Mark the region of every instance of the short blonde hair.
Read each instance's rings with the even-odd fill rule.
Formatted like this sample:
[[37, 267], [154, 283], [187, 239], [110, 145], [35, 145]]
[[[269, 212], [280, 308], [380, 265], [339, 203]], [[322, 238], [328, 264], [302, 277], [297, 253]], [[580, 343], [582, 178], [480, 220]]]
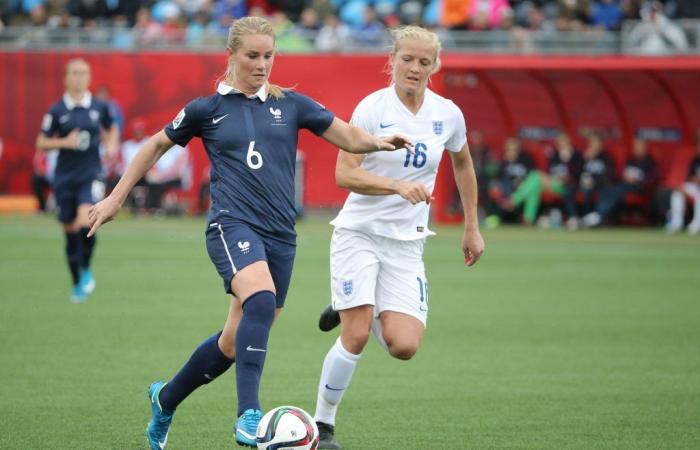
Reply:
[[440, 53], [442, 48], [440, 40], [437, 34], [424, 28], [417, 26], [403, 26], [392, 31], [392, 46], [390, 52], [391, 59], [393, 59], [399, 49], [400, 42], [407, 39], [418, 40], [429, 44], [433, 46], [435, 51], [434, 60], [435, 66], [433, 73], [437, 72], [441, 66]]
[[[227, 44], [227, 49], [235, 53], [242, 45], [244, 36], [259, 34], [270, 36], [275, 42], [275, 36], [273, 28], [269, 21], [263, 18], [249, 16], [251, 17], [244, 17], [234, 21], [229, 29]], [[268, 94], [276, 99], [284, 97], [284, 89], [279, 86], [272, 84], [268, 81], [265, 83]], [[229, 63], [224, 78], [227, 79], [232, 75], [232, 68]]]

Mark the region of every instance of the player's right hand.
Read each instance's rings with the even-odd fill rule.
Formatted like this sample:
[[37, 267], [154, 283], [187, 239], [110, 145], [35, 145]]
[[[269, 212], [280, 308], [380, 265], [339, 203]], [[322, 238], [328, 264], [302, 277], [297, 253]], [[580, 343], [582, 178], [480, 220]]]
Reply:
[[400, 180], [397, 180], [395, 189], [397, 194], [414, 205], [421, 202], [431, 203], [432, 197], [430, 192], [426, 186], [420, 183]]
[[80, 146], [80, 130], [75, 127], [69, 134], [65, 136], [65, 143], [64, 148], [74, 149], [78, 149]]
[[97, 203], [90, 208], [88, 214], [88, 225], [90, 229], [87, 235], [89, 237], [93, 236], [100, 226], [112, 220], [117, 214], [120, 208], [120, 204], [110, 195], [103, 200]]

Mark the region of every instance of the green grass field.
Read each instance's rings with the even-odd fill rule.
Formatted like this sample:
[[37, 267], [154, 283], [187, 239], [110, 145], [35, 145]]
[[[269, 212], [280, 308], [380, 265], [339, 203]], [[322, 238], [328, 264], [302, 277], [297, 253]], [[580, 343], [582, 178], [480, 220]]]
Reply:
[[[477, 267], [467, 269], [461, 262], [458, 228], [437, 228], [438, 236], [429, 240], [425, 256], [431, 291], [431, 312], [423, 347], [411, 362], [392, 361], [374, 341], [369, 344], [339, 413], [337, 436], [346, 449], [700, 449], [700, 237], [668, 236], [657, 230], [600, 230], [574, 233], [508, 228], [486, 231], [487, 252]], [[63, 259], [63, 236], [54, 218], [0, 216], [0, 449], [146, 449], [145, 426], [150, 414], [145, 391], [152, 380], [171, 377], [200, 342], [223, 325], [228, 302], [204, 246], [204, 219], [120, 219], [102, 229], [93, 266], [99, 286], [84, 306], [69, 303], [69, 275]], [[328, 301], [328, 243], [331, 231], [324, 216], [300, 222], [298, 258], [285, 312], [274, 328], [261, 391], [264, 408], [293, 403], [313, 413], [321, 361], [337, 335], [316, 330], [317, 314]], [[192, 395], [177, 411], [167, 449], [231, 449], [235, 402], [234, 370]]]

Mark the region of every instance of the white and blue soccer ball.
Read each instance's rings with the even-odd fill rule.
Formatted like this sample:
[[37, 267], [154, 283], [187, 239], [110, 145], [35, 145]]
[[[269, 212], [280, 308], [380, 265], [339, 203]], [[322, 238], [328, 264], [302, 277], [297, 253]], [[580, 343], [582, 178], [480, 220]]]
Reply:
[[262, 450], [316, 450], [319, 440], [319, 433], [315, 422], [310, 414], [300, 408], [292, 406], [280, 406], [266, 413], [259, 423], [256, 434], [257, 449]]

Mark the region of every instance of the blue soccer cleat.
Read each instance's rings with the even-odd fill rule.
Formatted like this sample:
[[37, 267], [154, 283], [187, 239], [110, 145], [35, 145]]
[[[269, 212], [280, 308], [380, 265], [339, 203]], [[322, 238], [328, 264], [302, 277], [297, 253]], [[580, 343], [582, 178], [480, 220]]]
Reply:
[[77, 283], [73, 288], [71, 296], [71, 302], [75, 304], [85, 303], [87, 296], [81, 284]]
[[237, 419], [235, 427], [235, 440], [240, 445], [255, 448], [257, 447], [256, 440], [256, 435], [257, 427], [262, 417], [262, 413], [260, 410], [252, 409], [248, 409]]
[[151, 450], [161, 450], [165, 449], [167, 442], [169, 429], [174, 413], [168, 413], [162, 410], [158, 397], [160, 392], [167, 383], [162, 381], [156, 381], [150, 385], [148, 392], [148, 396], [151, 403], [152, 417], [147, 427], [147, 437]]
[[90, 267], [81, 270], [79, 285], [81, 285], [83, 290], [85, 294], [91, 294], [94, 292], [96, 284], [95, 278], [93, 276]]

